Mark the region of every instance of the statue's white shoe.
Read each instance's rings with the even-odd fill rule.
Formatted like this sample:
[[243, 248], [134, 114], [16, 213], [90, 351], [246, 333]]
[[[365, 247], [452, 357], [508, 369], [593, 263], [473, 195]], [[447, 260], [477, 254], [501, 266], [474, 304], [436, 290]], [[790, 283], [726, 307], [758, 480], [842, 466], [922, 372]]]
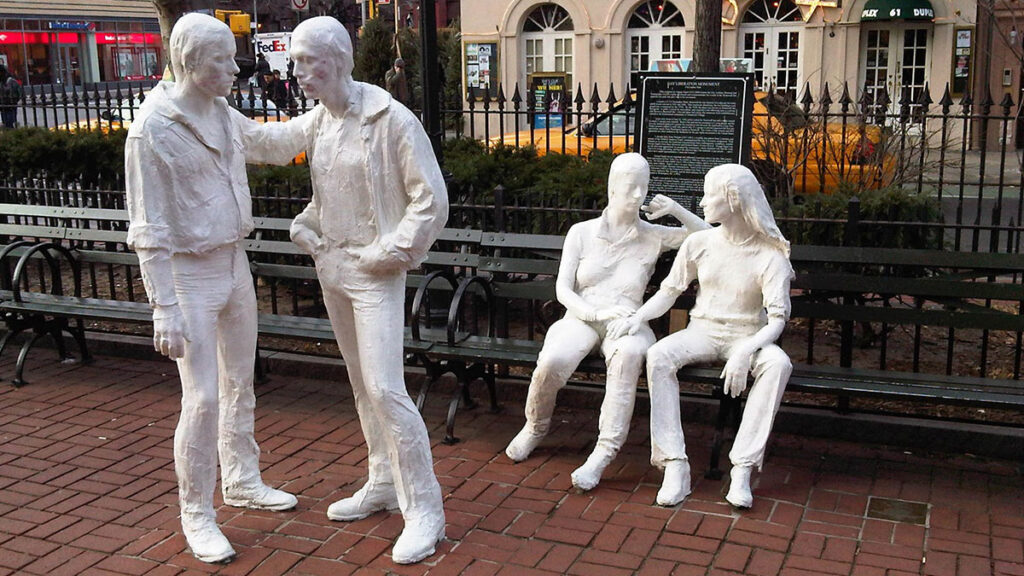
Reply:
[[376, 484], [372, 486], [368, 483], [350, 497], [337, 501], [330, 505], [327, 511], [327, 515], [330, 520], [341, 521], [355, 521], [366, 517], [378, 511], [393, 510], [399, 507], [397, 495], [393, 484]]
[[262, 510], [282, 511], [294, 508], [297, 504], [297, 498], [290, 493], [272, 488], [261, 483], [257, 487], [229, 491], [224, 491], [224, 503], [230, 506]]
[[439, 514], [434, 517], [408, 523], [397, 540], [392, 550], [392, 560], [398, 564], [410, 564], [418, 562], [434, 554], [437, 543], [445, 538], [445, 522], [443, 514]]
[[197, 517], [189, 515], [182, 515], [182, 527], [187, 542], [194, 556], [201, 561], [209, 563], [228, 563], [234, 558], [236, 553], [213, 519], [204, 517]]
[[505, 451], [506, 455], [512, 460], [516, 462], [520, 462], [526, 459], [539, 444], [546, 434], [535, 432], [529, 424], [523, 428], [509, 444]]
[[661, 506], [673, 506], [683, 501], [691, 492], [690, 466], [687, 459], [669, 461], [665, 468], [663, 483], [657, 495], [656, 503]]
[[725, 499], [736, 508], [744, 509], [748, 509], [752, 506], [753, 498], [750, 486], [752, 467], [746, 466], [735, 466], [734, 464], [730, 472], [730, 487]]
[[604, 470], [612, 462], [613, 457], [602, 450], [595, 450], [583, 465], [572, 472], [571, 476], [572, 482], [574, 487], [582, 491], [588, 491], [596, 487], [600, 481]]

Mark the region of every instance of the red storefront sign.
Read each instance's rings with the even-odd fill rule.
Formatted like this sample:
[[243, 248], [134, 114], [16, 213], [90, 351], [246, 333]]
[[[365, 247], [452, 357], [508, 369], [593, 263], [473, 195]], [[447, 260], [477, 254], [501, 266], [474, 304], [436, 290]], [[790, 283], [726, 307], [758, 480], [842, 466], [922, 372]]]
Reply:
[[144, 44], [157, 45], [161, 44], [161, 38], [159, 34], [153, 33], [141, 33], [119, 34], [98, 32], [96, 35], [96, 44], [117, 44], [121, 45], [130, 44]]
[[0, 44], [49, 44], [53, 43], [64, 44], [77, 44], [79, 39], [79, 34], [72, 32], [62, 32], [58, 33], [46, 32], [26, 32], [0, 31]]

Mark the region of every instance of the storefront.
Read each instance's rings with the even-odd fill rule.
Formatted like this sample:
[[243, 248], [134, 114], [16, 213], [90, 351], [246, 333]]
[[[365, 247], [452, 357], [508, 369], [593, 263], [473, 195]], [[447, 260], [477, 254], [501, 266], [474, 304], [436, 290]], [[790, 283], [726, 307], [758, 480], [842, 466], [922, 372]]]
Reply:
[[69, 7], [49, 3], [43, 15], [38, 3], [20, 1], [0, 0], [0, 61], [25, 85], [56, 84], [76, 84], [158, 78], [164, 66], [159, 26], [151, 3], [144, 0], [107, 0], [75, 4], [73, 15]]

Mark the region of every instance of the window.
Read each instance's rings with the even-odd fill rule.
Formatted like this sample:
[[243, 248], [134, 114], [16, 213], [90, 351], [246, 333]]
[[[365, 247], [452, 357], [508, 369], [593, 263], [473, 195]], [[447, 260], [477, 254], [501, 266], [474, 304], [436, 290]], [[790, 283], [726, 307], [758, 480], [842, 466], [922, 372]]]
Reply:
[[928, 79], [928, 42], [929, 28], [925, 26], [910, 26], [908, 22], [899, 21], [883, 25], [866, 27], [862, 33], [862, 84], [873, 103], [880, 96], [884, 87], [890, 101], [888, 109], [882, 109], [880, 105], [872, 105], [871, 114], [897, 113], [899, 109], [899, 103], [905, 90], [913, 103], [917, 101]]
[[[567, 11], [556, 3], [541, 4], [528, 15], [523, 25], [523, 40], [524, 67], [526, 75], [541, 72], [565, 72], [568, 76], [568, 85], [572, 86], [571, 80], [573, 68], [573, 22]], [[525, 75], [521, 80], [526, 87]]]
[[628, 69], [628, 82], [636, 83], [636, 73], [648, 70], [656, 60], [677, 60], [683, 58], [682, 47], [684, 43], [685, 23], [680, 10], [669, 0], [645, 0], [638, 5], [631, 15], [627, 23]]
[[803, 24], [800, 10], [791, 0], [757, 0], [747, 10], [740, 26], [740, 52], [743, 58], [752, 60], [756, 86], [763, 90], [773, 89], [778, 92], [788, 92], [795, 97], [800, 87], [801, 75], [799, 52]]

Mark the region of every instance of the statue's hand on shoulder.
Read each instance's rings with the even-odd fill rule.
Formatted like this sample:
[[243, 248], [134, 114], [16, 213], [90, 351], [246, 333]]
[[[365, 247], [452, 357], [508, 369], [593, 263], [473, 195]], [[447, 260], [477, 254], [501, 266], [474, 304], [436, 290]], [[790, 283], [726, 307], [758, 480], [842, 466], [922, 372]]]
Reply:
[[153, 311], [154, 333], [154, 346], [155, 350], [172, 359], [177, 359], [183, 357], [185, 344], [187, 338], [184, 316], [178, 304], [174, 304], [167, 306], [156, 306]]

